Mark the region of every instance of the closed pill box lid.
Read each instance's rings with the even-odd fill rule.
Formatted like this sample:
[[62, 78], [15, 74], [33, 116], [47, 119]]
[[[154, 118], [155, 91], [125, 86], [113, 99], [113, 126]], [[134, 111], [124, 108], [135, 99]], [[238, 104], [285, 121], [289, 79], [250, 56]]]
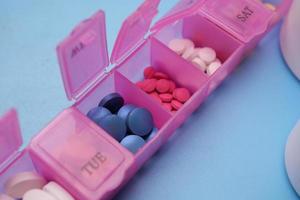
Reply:
[[13, 154], [17, 152], [22, 144], [22, 139], [18, 118], [17, 113], [15, 109], [12, 109], [6, 113], [1, 119], [0, 117], [0, 173], [1, 171], [1, 164], [5, 161]]

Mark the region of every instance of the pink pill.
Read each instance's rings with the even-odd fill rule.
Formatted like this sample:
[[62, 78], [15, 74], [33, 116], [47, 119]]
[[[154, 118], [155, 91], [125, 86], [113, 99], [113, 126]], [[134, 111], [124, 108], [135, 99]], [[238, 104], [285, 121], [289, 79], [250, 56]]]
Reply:
[[182, 103], [176, 100], [172, 100], [171, 105], [175, 110], [179, 110], [183, 105]]
[[164, 73], [160, 72], [156, 72], [154, 75], [155, 78], [158, 79], [169, 79], [168, 75], [167, 75]]
[[149, 79], [153, 78], [155, 73], [155, 69], [152, 67], [150, 66], [144, 69], [144, 75], [145, 79]]
[[31, 190], [25, 193], [24, 198], [23, 196], [23, 200], [59, 200], [50, 194], [42, 190], [38, 189], [34, 189], [32, 190]]
[[159, 98], [159, 94], [157, 92], [153, 92], [149, 94], [151, 95], [149, 96], [153, 97], [153, 98], [161, 103], [162, 102], [160, 96]]
[[191, 40], [185, 39], [174, 39], [170, 41], [168, 47], [169, 45], [169, 48], [175, 52], [180, 55], [182, 55], [187, 48], [193, 46], [194, 48], [194, 44]]
[[143, 89], [144, 85], [144, 81], [140, 81], [136, 83], [136, 87], [137, 86], [141, 89]]
[[171, 102], [173, 98], [173, 95], [172, 95], [168, 93], [163, 93], [165, 94], [160, 94], [159, 96], [163, 103], [164, 102]]
[[185, 103], [191, 96], [191, 95], [188, 89], [184, 88], [176, 88], [173, 92], [173, 97], [179, 101], [183, 103]]
[[216, 58], [216, 53], [214, 49], [207, 47], [203, 47], [205, 48], [201, 48], [198, 52], [198, 57], [207, 64], [209, 64], [215, 60]]
[[154, 91], [156, 87], [157, 80], [155, 79], [146, 79], [145, 81], [144, 79], [144, 84], [142, 88], [145, 92], [149, 93]]
[[170, 84], [168, 80], [164, 79], [160, 79], [162, 80], [158, 80], [156, 84], [156, 90], [160, 93], [164, 93], [168, 92], [170, 88]]
[[163, 107], [167, 109], [168, 111], [172, 111], [173, 108], [171, 104], [169, 103], [163, 103], [163, 105], [162, 103]]
[[173, 93], [173, 92], [176, 87], [176, 86], [175, 82], [170, 80], [169, 83], [170, 87], [169, 92], [172, 93]]
[[23, 173], [19, 173], [10, 178], [5, 184], [5, 188], [6, 194], [7, 194], [12, 197], [17, 199], [22, 198], [25, 193], [30, 190], [35, 189], [40, 189], [46, 184], [46, 180], [44, 178], [37, 174], [33, 172], [21, 172]]

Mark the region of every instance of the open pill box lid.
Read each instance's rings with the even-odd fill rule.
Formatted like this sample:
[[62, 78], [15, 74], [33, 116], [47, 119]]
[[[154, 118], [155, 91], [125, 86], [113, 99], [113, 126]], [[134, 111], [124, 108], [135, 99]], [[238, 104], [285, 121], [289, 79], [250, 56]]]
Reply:
[[[91, 89], [110, 71], [109, 67], [110, 63], [117, 64], [123, 60], [145, 40], [145, 36], [149, 31], [152, 20], [157, 13], [160, 0], [146, 0], [139, 8], [124, 21], [117, 37], [110, 60], [108, 55], [106, 35], [105, 15], [103, 11], [100, 11], [90, 18], [80, 23], [65, 40], [58, 45], [57, 50], [58, 57], [66, 93], [69, 100], [78, 100], [83, 96]], [[170, 12], [153, 26], [152, 31], [158, 30], [185, 17], [196, 14], [200, 14], [216, 24], [235, 37], [244, 42], [248, 42], [257, 36], [263, 33], [267, 30], [275, 12], [268, 9], [260, 2], [255, 0], [181, 0]]]
[[23, 142], [18, 119], [17, 113], [15, 109], [11, 109], [5, 114], [0, 118], [0, 172], [2, 168], [6, 163], [7, 162], [9, 162], [10, 158], [17, 153]]

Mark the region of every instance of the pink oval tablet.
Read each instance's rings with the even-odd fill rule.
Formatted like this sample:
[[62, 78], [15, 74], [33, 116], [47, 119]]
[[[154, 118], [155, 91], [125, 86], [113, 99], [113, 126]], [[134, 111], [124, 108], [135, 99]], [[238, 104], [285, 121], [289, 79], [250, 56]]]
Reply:
[[169, 79], [168, 75], [167, 75], [164, 73], [160, 72], [156, 72], [154, 75], [155, 78], [158, 79]]
[[171, 105], [175, 110], [179, 110], [183, 105], [182, 103], [176, 100], [172, 100]]
[[49, 182], [48, 184], [44, 186], [43, 190], [48, 193], [55, 197], [56, 199], [61, 200], [75, 200], [66, 190], [56, 183], [54, 182]]
[[155, 73], [155, 69], [152, 67], [150, 66], [144, 69], [144, 76], [146, 79], [150, 79], [153, 78]]
[[5, 190], [8, 195], [14, 198], [22, 198], [25, 193], [30, 190], [35, 189], [40, 189], [46, 184], [46, 180], [44, 178], [37, 174], [33, 172], [23, 172], [15, 175], [8, 180], [5, 185]]
[[145, 81], [140, 81], [136, 83], [136, 87], [137, 86], [141, 89], [143, 89], [144, 85], [145, 85], [144, 82]]
[[190, 47], [188, 47], [184, 52], [182, 55], [182, 59], [183, 58], [187, 60], [191, 60], [193, 56], [194, 51], [194, 47], [192, 46]]
[[185, 103], [191, 96], [190, 91], [188, 89], [184, 88], [176, 88], [173, 92], [173, 97], [179, 101], [183, 103]]
[[180, 55], [182, 55], [186, 49], [187, 48], [191, 46], [195, 47], [194, 46], [194, 44], [191, 40], [185, 39], [174, 39], [170, 41], [168, 47], [175, 52]]
[[164, 103], [162, 104], [164, 108], [165, 108], [169, 111], [172, 111], [172, 107], [173, 108], [171, 104], [169, 103]]
[[168, 80], [164, 79], [160, 79], [162, 80], [158, 80], [156, 84], [156, 90], [160, 93], [164, 93], [168, 92], [170, 88], [170, 84]]
[[163, 103], [164, 102], [171, 102], [173, 98], [173, 95], [172, 95], [168, 93], [163, 93], [165, 94], [160, 94], [159, 96]]
[[154, 91], [156, 87], [156, 84], [157, 80], [155, 79], [147, 79], [145, 80], [144, 81], [144, 85], [142, 89], [146, 92], [149, 93]]
[[153, 97], [153, 98], [161, 103], [162, 102], [160, 98], [158, 93], [157, 92], [154, 92], [150, 93], [150, 96]]
[[215, 73], [222, 65], [221, 61], [217, 59], [217, 60], [211, 63], [208, 67], [206, 71], [208, 75], [211, 75]]
[[206, 70], [207, 66], [205, 62], [200, 59], [202, 58], [196, 57], [192, 60], [192, 62], [193, 64], [204, 72]]
[[207, 47], [203, 47], [205, 48], [201, 48], [198, 52], [198, 54], [199, 58], [207, 64], [209, 64], [215, 60], [216, 58], [216, 53], [214, 49]]
[[170, 87], [169, 92], [172, 93], [173, 93], [173, 92], [176, 87], [176, 86], [175, 82], [170, 80], [169, 83]]
[[15, 199], [5, 194], [0, 194], [0, 200], [13, 200]]
[[31, 191], [26, 192], [22, 200], [59, 200], [61, 199], [56, 199], [55, 197], [48, 193], [42, 190], [38, 189], [32, 189], [34, 190], [29, 190]]

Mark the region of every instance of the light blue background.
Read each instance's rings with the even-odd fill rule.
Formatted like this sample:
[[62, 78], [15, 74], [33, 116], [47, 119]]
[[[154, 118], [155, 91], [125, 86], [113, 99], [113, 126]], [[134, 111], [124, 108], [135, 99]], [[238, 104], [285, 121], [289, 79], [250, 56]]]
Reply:
[[[260, 44], [254, 53], [247, 58], [240, 66], [189, 119], [177, 132], [176, 136], [156, 154], [125, 188], [120, 193], [116, 199], [144, 200], [157, 199], [170, 199], [175, 200], [188, 199], [231, 200], [235, 199], [244, 200], [291, 200], [298, 199], [288, 182], [284, 168], [284, 150], [287, 137], [290, 131], [300, 116], [299, 102], [300, 96], [300, 84], [292, 75], [281, 58], [278, 41], [279, 25]], [[30, 138], [46, 125], [58, 113], [71, 104], [66, 99], [55, 52], [55, 48], [59, 41], [65, 37], [78, 22], [92, 14], [100, 8], [106, 11], [107, 17], [108, 43], [110, 51], [122, 22], [143, 0], [118, 1], [114, 0], [107, 1], [80, 0], [25, 0], [21, 1], [13, 0], [1, 0], [0, 5], [0, 112], [3, 113], [12, 106], [18, 108], [25, 144], [29, 142]], [[160, 8], [162, 14], [176, 2], [171, 0], [164, 0]]]

